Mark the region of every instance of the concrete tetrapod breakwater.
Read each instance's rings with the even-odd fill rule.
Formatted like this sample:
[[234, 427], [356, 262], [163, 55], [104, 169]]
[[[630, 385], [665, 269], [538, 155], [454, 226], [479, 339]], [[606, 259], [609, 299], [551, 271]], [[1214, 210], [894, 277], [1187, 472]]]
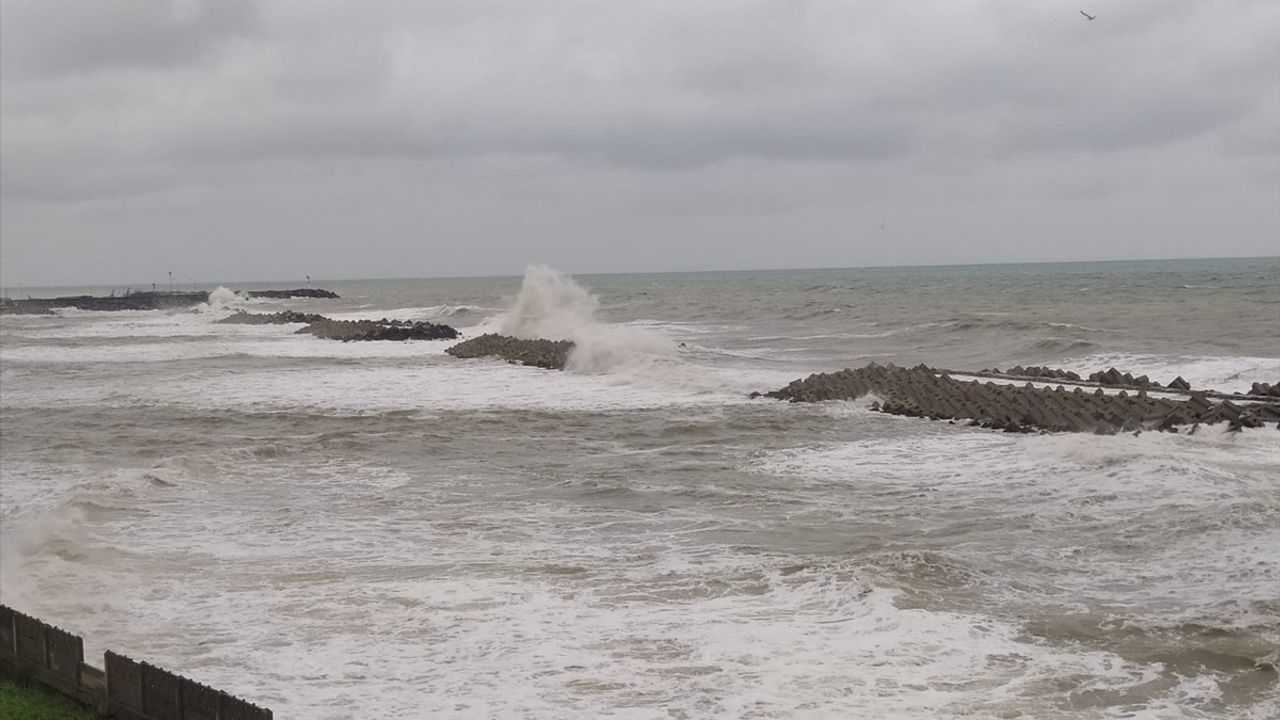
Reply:
[[104, 716], [124, 720], [273, 720], [272, 711], [168, 671], [110, 651], [105, 652], [103, 670], [85, 663], [83, 638], [0, 604], [0, 674], [38, 682], [75, 699]]
[[1233, 430], [1280, 422], [1280, 402], [1273, 396], [1228, 394], [1215, 392], [1169, 389], [1150, 393], [1146, 390], [1110, 392], [1084, 381], [1054, 386], [1045, 385], [1043, 373], [1036, 373], [1023, 385], [979, 380], [976, 374], [942, 371], [922, 365], [911, 369], [873, 363], [862, 368], [815, 374], [768, 393], [752, 393], [752, 397], [767, 397], [797, 402], [855, 399], [870, 395], [880, 398], [871, 409], [891, 414], [945, 420], [968, 420], [971, 424], [1013, 432], [1056, 431], [1110, 433], [1158, 430], [1177, 432], [1179, 427], [1225, 422]]
[[492, 356], [506, 359], [509, 363], [561, 370], [565, 367], [569, 354], [575, 346], [573, 342], [567, 340], [523, 339], [490, 333], [463, 342], [447, 349], [445, 353], [460, 358], [475, 358]]
[[457, 339], [460, 334], [456, 329], [448, 325], [417, 321], [402, 321], [382, 319], [378, 321], [368, 320], [344, 321], [321, 318], [298, 330], [295, 334], [310, 334], [321, 338], [344, 341], [409, 340], [426, 340]]
[[216, 320], [214, 324], [236, 324], [255, 325], [304, 323], [309, 324], [328, 320], [329, 319], [319, 314], [290, 311], [285, 311], [274, 313], [251, 313], [240, 310], [229, 316]]
[[297, 330], [295, 334], [310, 334], [321, 338], [344, 341], [405, 340], [425, 340], [456, 339], [461, 335], [456, 329], [448, 325], [421, 321], [381, 320], [357, 320], [353, 321], [333, 320], [318, 314], [287, 311], [266, 314], [238, 311], [231, 315], [216, 321], [217, 324], [236, 324], [255, 325], [278, 324], [307, 324], [304, 328]]

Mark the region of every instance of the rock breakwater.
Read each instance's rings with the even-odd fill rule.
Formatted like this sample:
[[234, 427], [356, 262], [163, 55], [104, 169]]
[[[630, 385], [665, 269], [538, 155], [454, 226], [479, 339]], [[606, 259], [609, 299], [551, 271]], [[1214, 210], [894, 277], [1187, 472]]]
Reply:
[[239, 311], [227, 317], [215, 321], [216, 324], [236, 324], [259, 325], [270, 324], [315, 323], [328, 321], [328, 318], [318, 314], [289, 311], [285, 311], [274, 313], [250, 313], [243, 311]]
[[1280, 403], [1254, 395], [1211, 400], [1208, 393], [1163, 393], [1155, 397], [1140, 389], [1135, 395], [1123, 390], [1109, 394], [1099, 387], [1090, 392], [1078, 385], [1069, 390], [1063, 386], [1051, 387], [956, 379], [950, 373], [921, 365], [911, 369], [873, 363], [864, 367], [811, 375], [762, 396], [796, 402], [815, 402], [827, 400], [852, 400], [872, 394], [881, 399], [872, 408], [890, 414], [945, 420], [968, 420], [971, 424], [1013, 432], [1050, 431], [1109, 433], [1154, 429], [1176, 432], [1179, 427], [1224, 421], [1232, 430], [1280, 422]]
[[[118, 295], [98, 296], [83, 295], [48, 298], [0, 299], [0, 314], [50, 314], [57, 308], [73, 308], [89, 311], [114, 311], [192, 308], [210, 301], [210, 293], [203, 291], [181, 292], [155, 291], [127, 292]], [[249, 297], [278, 299], [301, 298], [336, 299], [338, 295], [332, 291], [314, 288], [301, 288], [286, 290], [268, 290], [246, 291], [241, 294]]]
[[81, 295], [50, 298], [0, 299], [0, 314], [49, 314], [56, 308], [72, 308], [89, 311], [113, 311], [165, 309], [194, 307], [209, 300], [209, 292], [132, 292], [120, 295], [98, 296]]
[[332, 291], [315, 288], [296, 288], [298, 289], [246, 291], [247, 295], [252, 298], [284, 299], [297, 298], [330, 299], [339, 299], [339, 295]]
[[509, 362], [549, 369], [563, 370], [574, 345], [572, 341], [562, 340], [556, 341], [544, 339], [523, 339], [490, 333], [468, 340], [447, 349], [447, 354], [460, 358], [499, 357], [505, 359]]
[[448, 325], [424, 322], [388, 320], [384, 318], [378, 321], [368, 320], [345, 321], [322, 318], [296, 331], [297, 334], [309, 334], [322, 338], [346, 342], [355, 341], [375, 341], [382, 340], [391, 341], [456, 339], [461, 335], [456, 329]]

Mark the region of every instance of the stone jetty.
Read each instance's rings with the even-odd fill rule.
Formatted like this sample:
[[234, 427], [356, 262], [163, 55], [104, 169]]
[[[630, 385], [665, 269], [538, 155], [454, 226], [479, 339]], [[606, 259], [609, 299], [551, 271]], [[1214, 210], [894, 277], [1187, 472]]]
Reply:
[[252, 298], [287, 299], [294, 298], [336, 299], [340, 297], [337, 293], [327, 290], [315, 288], [299, 288], [283, 290], [256, 290], [246, 291], [247, 295]]
[[485, 334], [458, 344], [445, 350], [448, 354], [460, 358], [499, 357], [511, 363], [550, 369], [562, 370], [565, 366], [569, 354], [575, 344], [569, 340], [523, 339], [495, 334]]
[[[155, 291], [130, 291], [119, 295], [97, 296], [83, 295], [48, 298], [0, 299], [0, 314], [49, 314], [59, 308], [73, 308], [90, 311], [156, 310], [192, 308], [209, 301], [210, 293], [203, 291], [181, 292]], [[313, 298], [334, 299], [340, 297], [332, 291], [314, 288], [302, 288], [286, 290], [266, 290], [244, 291], [244, 295], [255, 298]]]
[[751, 394], [794, 402], [816, 402], [828, 400], [851, 400], [870, 395], [880, 398], [871, 408], [885, 413], [950, 421], [967, 420], [970, 424], [1013, 432], [1054, 431], [1087, 432], [1106, 434], [1147, 430], [1175, 431], [1181, 427], [1222, 422], [1232, 430], [1280, 423], [1280, 394], [1273, 394], [1274, 386], [1259, 382], [1248, 395], [1166, 388], [1156, 393], [1140, 388], [1134, 394], [1124, 389], [1108, 393], [1096, 380], [1046, 386], [1045, 380], [1059, 380], [1067, 376], [1046, 375], [1040, 367], [1020, 377], [1001, 372], [1001, 377], [1028, 381], [1024, 383], [982, 381], [977, 373], [960, 373], [921, 366], [909, 368], [873, 363], [861, 368], [814, 374], [772, 392]]
[[384, 318], [380, 320], [367, 320], [345, 321], [322, 318], [296, 331], [297, 334], [309, 334], [326, 339], [339, 340], [344, 342], [386, 340], [391, 341], [456, 339], [461, 335], [456, 329], [448, 325], [425, 322], [389, 320]]
[[159, 309], [188, 308], [207, 302], [210, 295], [206, 292], [158, 292], [148, 291], [106, 296], [67, 296], [50, 298], [0, 299], [0, 314], [48, 314], [58, 308], [73, 308], [90, 311], [154, 310]]

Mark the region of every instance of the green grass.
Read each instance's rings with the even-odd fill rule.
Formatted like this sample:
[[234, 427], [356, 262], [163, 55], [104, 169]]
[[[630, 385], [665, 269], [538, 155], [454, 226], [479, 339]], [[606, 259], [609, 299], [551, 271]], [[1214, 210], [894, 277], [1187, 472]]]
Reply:
[[0, 720], [93, 720], [94, 714], [88, 709], [71, 699], [43, 686], [14, 680], [7, 677], [0, 677]]

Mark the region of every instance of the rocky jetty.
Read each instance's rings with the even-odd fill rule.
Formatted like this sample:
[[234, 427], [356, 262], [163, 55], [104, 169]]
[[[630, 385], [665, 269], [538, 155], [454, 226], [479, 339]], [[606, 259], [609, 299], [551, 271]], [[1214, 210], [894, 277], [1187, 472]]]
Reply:
[[29, 301], [18, 301], [7, 299], [0, 299], [0, 315], [54, 315], [53, 308], [47, 305], [32, 303]]
[[890, 414], [945, 420], [968, 420], [971, 424], [1013, 432], [1058, 431], [1103, 433], [1132, 432], [1150, 429], [1176, 431], [1178, 427], [1223, 422], [1236, 429], [1280, 422], [1280, 403], [1246, 398], [1211, 400], [1207, 393], [1162, 393], [1154, 397], [1143, 390], [1131, 395], [1125, 390], [1109, 394], [1099, 387], [1090, 392], [1078, 385], [1069, 390], [1060, 384], [1055, 388], [954, 379], [949, 373], [922, 365], [911, 369], [873, 363], [862, 368], [815, 374], [762, 396], [796, 402], [815, 402], [827, 400], [850, 400], [873, 394], [880, 399], [872, 408]]
[[460, 335], [457, 330], [448, 325], [424, 322], [388, 320], [384, 318], [379, 321], [368, 320], [346, 321], [323, 319], [311, 323], [305, 327], [298, 330], [296, 334], [310, 334], [321, 338], [344, 341], [367, 341], [384, 340], [391, 341], [457, 339]]
[[298, 289], [275, 290], [258, 290], [245, 292], [249, 297], [254, 298], [287, 299], [292, 298], [338, 299], [339, 295], [331, 291], [317, 288], [296, 288]]
[[48, 314], [58, 308], [73, 308], [90, 311], [114, 311], [189, 308], [209, 301], [208, 292], [169, 292], [149, 291], [145, 292], [131, 292], [120, 295], [100, 296], [81, 295], [50, 298], [0, 299], [0, 314]]
[[291, 311], [285, 311], [274, 313], [250, 313], [243, 311], [239, 311], [227, 317], [214, 321], [218, 324], [239, 324], [256, 325], [302, 323], [315, 323], [329, 321], [326, 317], [316, 314]]
[[[72, 308], [91, 311], [154, 310], [159, 309], [191, 308], [209, 301], [209, 293], [204, 291], [182, 292], [154, 291], [135, 292], [129, 291], [119, 295], [97, 296], [82, 295], [50, 298], [0, 299], [0, 314], [49, 314], [56, 308]], [[261, 290], [244, 292], [248, 297], [281, 299], [296, 298], [339, 298], [337, 294], [327, 290], [310, 288], [283, 290]]]
[[549, 369], [563, 369], [574, 343], [566, 340], [555, 341], [543, 339], [529, 340], [495, 334], [485, 334], [458, 344], [445, 350], [448, 354], [460, 358], [499, 357], [505, 359], [509, 362]]

